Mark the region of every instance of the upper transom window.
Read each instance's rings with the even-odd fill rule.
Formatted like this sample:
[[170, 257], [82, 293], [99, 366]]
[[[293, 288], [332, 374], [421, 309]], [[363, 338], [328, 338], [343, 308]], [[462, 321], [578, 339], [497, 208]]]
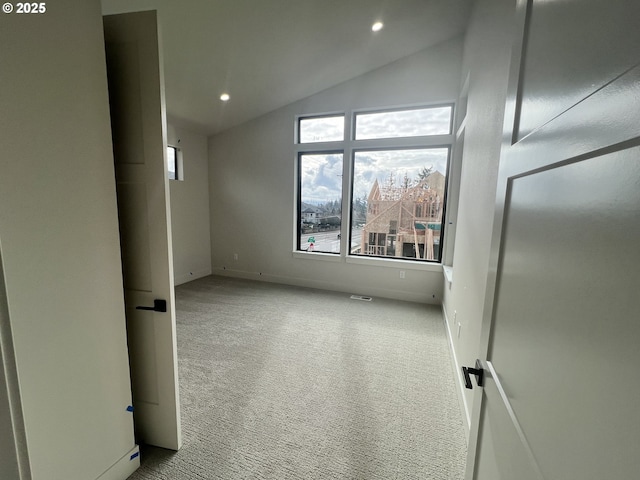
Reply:
[[297, 123], [298, 162], [296, 250], [344, 256], [360, 256], [434, 262], [441, 262], [448, 169], [451, 150], [453, 105], [438, 105], [372, 112], [355, 112], [337, 115], [318, 115], [300, 118]]
[[426, 108], [410, 109], [369, 113], [358, 113], [355, 117], [355, 139], [359, 140], [438, 135], [447, 135], [451, 133], [452, 123], [452, 106], [440, 106]]
[[299, 143], [310, 143], [334, 141], [340, 141], [344, 140], [344, 115], [337, 115], [335, 116], [307, 117], [299, 120]]
[[184, 178], [182, 168], [182, 164], [180, 156], [180, 151], [177, 147], [171, 146], [167, 146], [167, 162], [168, 176], [170, 180], [183, 180]]

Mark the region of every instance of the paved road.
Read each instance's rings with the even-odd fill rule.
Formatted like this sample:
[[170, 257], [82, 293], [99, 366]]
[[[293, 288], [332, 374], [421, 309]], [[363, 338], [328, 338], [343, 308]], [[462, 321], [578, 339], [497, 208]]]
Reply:
[[[302, 250], [306, 250], [310, 248], [309, 238], [314, 240], [312, 250], [316, 252], [322, 252], [339, 253], [340, 245], [339, 230], [335, 230], [333, 231], [302, 234], [300, 244]], [[351, 244], [352, 248], [360, 244], [362, 228], [357, 228], [352, 230], [352, 240]]]

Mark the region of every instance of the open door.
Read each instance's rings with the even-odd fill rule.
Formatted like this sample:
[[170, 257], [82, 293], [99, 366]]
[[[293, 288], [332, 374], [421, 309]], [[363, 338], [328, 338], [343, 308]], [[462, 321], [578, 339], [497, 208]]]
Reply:
[[640, 384], [636, 379], [640, 357], [637, 300], [640, 284], [640, 39], [636, 19], [640, 17], [640, 4], [634, 0], [580, 0], [558, 2], [519, 0], [517, 10], [518, 32], [512, 60], [510, 90], [505, 117], [505, 133], [500, 167], [489, 279], [479, 364], [466, 371], [469, 384], [482, 384], [473, 412], [466, 480], [588, 480], [637, 478], [640, 467], [640, 417], [637, 412]]
[[181, 443], [174, 295], [168, 181], [166, 165], [166, 128], [163, 75], [155, 11], [104, 16], [105, 38], [116, 177], [127, 325], [136, 434], [140, 442], [175, 450], [179, 450]]

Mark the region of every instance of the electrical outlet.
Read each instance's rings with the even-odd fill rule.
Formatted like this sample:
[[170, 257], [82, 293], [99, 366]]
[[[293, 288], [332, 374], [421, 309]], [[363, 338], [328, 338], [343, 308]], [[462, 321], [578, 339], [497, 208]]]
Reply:
[[458, 311], [454, 310], [453, 319], [454, 323], [456, 320], [457, 316], [457, 312]]
[[404, 279], [405, 277], [405, 271], [400, 271], [399, 273], [399, 277], [400, 279]]
[[236, 262], [238, 259], [238, 254], [236, 253], [233, 254], [233, 258]]

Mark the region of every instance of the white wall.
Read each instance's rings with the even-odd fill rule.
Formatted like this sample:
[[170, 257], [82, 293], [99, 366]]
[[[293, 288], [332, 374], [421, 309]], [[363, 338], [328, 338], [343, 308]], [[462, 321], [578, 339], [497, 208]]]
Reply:
[[[307, 98], [213, 137], [209, 138], [209, 157], [212, 267], [214, 273], [298, 285], [422, 302], [439, 303], [442, 296], [442, 274], [439, 267], [412, 269], [406, 261], [402, 268], [384, 268], [379, 266], [325, 261], [315, 257], [307, 259], [293, 258], [295, 183], [294, 169], [296, 158], [294, 147], [295, 115], [434, 102], [455, 101], [458, 95], [462, 49], [462, 40], [454, 40], [426, 50]], [[406, 271], [406, 279], [400, 279], [397, 272], [401, 269]]]
[[[453, 270], [453, 281], [451, 286], [445, 281], [443, 308], [451, 336], [454, 355], [458, 365], [474, 366], [478, 354], [489, 258], [494, 211], [497, 178], [510, 59], [515, 0], [484, 0], [476, 3], [465, 41], [462, 74], [462, 83], [469, 76], [468, 101], [462, 165], [460, 193]], [[459, 387], [463, 393], [468, 423], [473, 396], [479, 389], [469, 390], [463, 388], [458, 367]], [[457, 335], [457, 322], [461, 325], [459, 339]]]
[[[0, 106], [0, 143], [2, 147], [0, 185], [0, 240], [2, 244], [7, 296], [31, 471], [35, 480], [62, 479], [93, 480], [125, 456], [134, 446], [132, 415], [125, 409], [131, 402], [115, 187], [100, 0], [60, 0], [47, 3], [47, 13], [36, 15], [1, 14], [0, 23]], [[2, 448], [0, 462], [4, 462], [6, 453]]]
[[181, 149], [184, 177], [183, 181], [170, 181], [170, 194], [174, 279], [177, 285], [211, 274], [211, 255], [209, 199], [207, 140], [206, 136], [173, 126], [169, 123], [167, 133], [168, 144]]

